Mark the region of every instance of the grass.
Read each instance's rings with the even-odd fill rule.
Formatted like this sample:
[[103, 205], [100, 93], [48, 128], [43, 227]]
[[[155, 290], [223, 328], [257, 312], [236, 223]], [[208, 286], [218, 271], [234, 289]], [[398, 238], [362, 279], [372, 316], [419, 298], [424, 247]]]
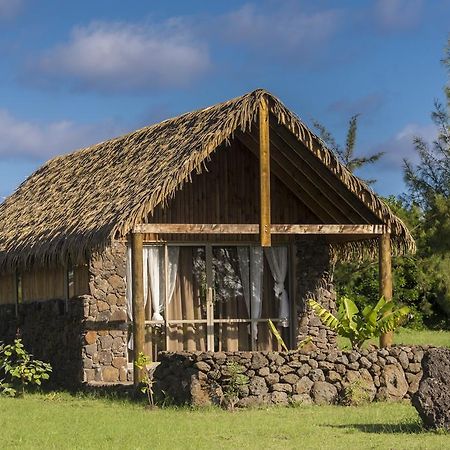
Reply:
[[77, 397], [59, 393], [45, 395], [33, 394], [21, 399], [0, 398], [0, 448], [41, 449], [74, 449], [146, 449], [151, 448], [166, 449], [204, 449], [208, 448], [277, 449], [342, 449], [352, 448], [365, 449], [437, 449], [450, 447], [450, 434], [441, 432], [424, 431], [414, 408], [407, 403], [376, 403], [362, 407], [310, 406], [291, 408], [273, 408], [254, 410], [240, 410], [233, 413], [214, 408], [203, 410], [170, 408], [155, 410], [146, 410], [142, 405], [127, 401], [100, 399], [87, 396]]
[[[400, 328], [394, 335], [394, 344], [415, 345], [430, 345], [446, 347], [450, 347], [450, 331], [444, 330], [415, 330], [404, 328]], [[342, 348], [349, 348], [350, 344], [347, 338], [338, 337], [338, 345]], [[366, 346], [371, 343], [378, 345], [378, 339], [373, 339], [366, 342]]]

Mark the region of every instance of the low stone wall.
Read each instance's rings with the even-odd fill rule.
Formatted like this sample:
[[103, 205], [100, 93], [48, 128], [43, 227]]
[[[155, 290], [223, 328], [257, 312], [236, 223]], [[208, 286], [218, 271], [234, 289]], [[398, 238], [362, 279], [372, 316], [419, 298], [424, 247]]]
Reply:
[[160, 364], [154, 373], [156, 391], [178, 404], [186, 403], [198, 406], [221, 403], [224, 398], [224, 386], [229, 375], [231, 362], [241, 366], [244, 374], [248, 377], [248, 384], [240, 387], [238, 406], [250, 406], [264, 404], [276, 404], [303, 403], [328, 404], [345, 403], [352, 400], [351, 396], [362, 395], [369, 401], [378, 400], [396, 401], [410, 398], [417, 390], [422, 375], [421, 362], [424, 352], [428, 347], [395, 347], [388, 349], [379, 349], [355, 351], [325, 350], [318, 352], [279, 352], [218, 352], [174, 353], [164, 352], [160, 354]]

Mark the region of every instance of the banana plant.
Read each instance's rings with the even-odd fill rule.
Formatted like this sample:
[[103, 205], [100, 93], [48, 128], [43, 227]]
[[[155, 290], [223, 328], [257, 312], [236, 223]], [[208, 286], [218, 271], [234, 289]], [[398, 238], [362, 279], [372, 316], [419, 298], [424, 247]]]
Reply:
[[337, 316], [335, 316], [313, 299], [309, 299], [309, 305], [325, 325], [334, 330], [340, 335], [349, 339], [354, 349], [359, 349], [366, 340], [394, 330], [405, 323], [409, 318], [410, 309], [405, 306], [396, 308], [392, 301], [387, 302], [383, 296], [375, 306], [366, 306], [361, 313], [355, 303], [349, 297], [342, 297], [340, 306], [338, 310]]

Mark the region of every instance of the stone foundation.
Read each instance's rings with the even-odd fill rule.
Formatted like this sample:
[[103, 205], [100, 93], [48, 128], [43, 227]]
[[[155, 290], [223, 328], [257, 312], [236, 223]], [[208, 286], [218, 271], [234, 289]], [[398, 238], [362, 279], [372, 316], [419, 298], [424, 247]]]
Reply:
[[308, 353], [296, 352], [220, 352], [172, 353], [164, 352], [160, 354], [160, 363], [155, 372], [155, 389], [161, 395], [166, 396], [175, 403], [202, 406], [221, 403], [224, 399], [224, 388], [231, 363], [239, 365], [248, 379], [248, 384], [240, 387], [238, 406], [249, 406], [267, 404], [313, 403], [322, 404], [350, 403], [354, 400], [351, 396], [361, 396], [368, 401], [379, 400], [397, 401], [410, 398], [417, 390], [422, 375], [421, 362], [424, 352], [428, 347], [404, 347], [355, 351], [342, 351], [334, 349]]

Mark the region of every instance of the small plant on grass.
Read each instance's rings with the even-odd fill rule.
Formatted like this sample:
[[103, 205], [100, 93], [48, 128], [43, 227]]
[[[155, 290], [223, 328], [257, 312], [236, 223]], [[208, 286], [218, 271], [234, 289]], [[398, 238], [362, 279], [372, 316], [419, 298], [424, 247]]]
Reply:
[[336, 317], [314, 300], [309, 300], [309, 305], [314, 311], [325, 325], [334, 330], [341, 336], [346, 337], [350, 340], [351, 344], [354, 349], [359, 349], [366, 340], [394, 330], [405, 323], [409, 318], [410, 309], [405, 306], [396, 309], [392, 301], [388, 302], [382, 297], [375, 306], [366, 306], [361, 313], [358, 308], [352, 300], [346, 297], [343, 297]]
[[343, 404], [349, 406], [360, 406], [370, 402], [371, 400], [371, 395], [368, 384], [365, 380], [357, 379], [345, 385], [343, 395]]
[[234, 410], [237, 403], [239, 399], [239, 393], [243, 386], [247, 385], [250, 379], [244, 374], [245, 368], [236, 362], [228, 362], [227, 365], [227, 375], [224, 381], [224, 388], [223, 388], [225, 403], [226, 407], [231, 410]]
[[50, 364], [39, 360], [34, 359], [32, 355], [26, 351], [21, 339], [16, 339], [13, 344], [7, 344], [0, 343], [0, 393], [14, 397], [23, 395], [26, 387], [30, 385], [33, 386], [40, 386], [42, 382], [49, 379], [52, 368]]
[[147, 395], [148, 402], [150, 409], [155, 407], [154, 399], [153, 384], [154, 384], [153, 377], [154, 372], [156, 368], [155, 366], [148, 368], [148, 365], [152, 362], [150, 357], [146, 355], [142, 352], [140, 352], [134, 364], [137, 368], [144, 371], [144, 377], [142, 381], [141, 392]]

